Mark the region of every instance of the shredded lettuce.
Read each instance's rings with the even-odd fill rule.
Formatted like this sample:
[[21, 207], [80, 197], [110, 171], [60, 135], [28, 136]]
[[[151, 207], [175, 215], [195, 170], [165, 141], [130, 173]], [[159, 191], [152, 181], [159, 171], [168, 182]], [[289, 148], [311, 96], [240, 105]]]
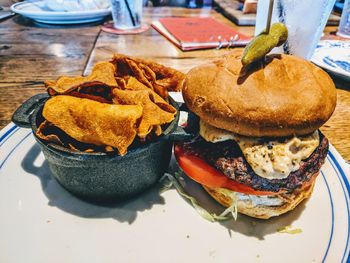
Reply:
[[207, 220], [211, 222], [228, 220], [232, 218], [237, 219], [237, 198], [235, 192], [229, 191], [229, 195], [230, 194], [233, 201], [231, 206], [223, 211], [220, 215], [214, 214], [216, 213], [211, 213], [201, 206], [197, 200], [193, 197], [187, 194], [184, 188], [181, 184], [181, 176], [176, 172], [174, 176], [166, 172], [163, 177], [159, 180], [162, 184], [160, 191], [162, 193], [174, 187], [180, 195], [189, 201], [195, 209], [200, 216]]
[[300, 228], [294, 228], [291, 226], [285, 226], [285, 227], [277, 229], [278, 232], [281, 233], [293, 234], [297, 234], [302, 233], [302, 229]]
[[225, 216], [230, 213], [231, 213], [232, 217], [236, 220], [237, 220], [238, 209], [237, 207], [238, 197], [236, 192], [227, 189], [221, 188], [216, 190], [227, 196], [230, 196], [230, 198], [232, 201], [232, 203], [230, 207], [229, 207], [220, 214], [220, 216]]

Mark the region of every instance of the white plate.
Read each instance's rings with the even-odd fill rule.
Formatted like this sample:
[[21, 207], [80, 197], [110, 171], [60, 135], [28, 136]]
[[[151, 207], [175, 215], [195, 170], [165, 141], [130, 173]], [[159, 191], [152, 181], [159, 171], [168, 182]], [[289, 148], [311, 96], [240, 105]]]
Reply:
[[51, 11], [45, 7], [45, 1], [26, 1], [17, 3], [12, 5], [11, 8], [12, 11], [23, 16], [33, 19], [38, 22], [42, 23], [55, 24], [75, 24], [93, 22], [100, 21], [104, 19], [108, 15], [111, 13], [111, 9], [106, 9], [86, 11], [79, 11], [61, 12]]
[[350, 41], [330, 40], [323, 40], [318, 44], [311, 60], [313, 62], [319, 66], [329, 71], [334, 74], [347, 79], [350, 80]]
[[[53, 179], [38, 145], [28, 129], [19, 128], [13, 124], [9, 124], [0, 134], [1, 153], [0, 158], [0, 234], [0, 262], [160, 262], [270, 262], [349, 262], [349, 228], [350, 224], [349, 193], [349, 168], [332, 146], [327, 160], [317, 181], [313, 195], [294, 210], [287, 214], [267, 221], [254, 219], [240, 215], [237, 221], [228, 221], [224, 223], [211, 223], [201, 218], [192, 207], [173, 189], [160, 194], [157, 187], [130, 201], [118, 205], [104, 206], [92, 205], [75, 198], [67, 192]], [[187, 187], [199, 197], [205, 206], [215, 204], [195, 182], [189, 181]], [[289, 225], [303, 230], [301, 234], [293, 234], [280, 233], [276, 230]]]

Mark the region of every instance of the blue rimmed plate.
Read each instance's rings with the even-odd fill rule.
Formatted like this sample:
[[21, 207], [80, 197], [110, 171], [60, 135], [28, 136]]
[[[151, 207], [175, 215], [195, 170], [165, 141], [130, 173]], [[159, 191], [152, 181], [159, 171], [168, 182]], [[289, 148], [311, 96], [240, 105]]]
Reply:
[[340, 77], [350, 80], [350, 41], [330, 40], [324, 40], [319, 42], [313, 55], [311, 59], [312, 62], [321, 67]]
[[[59, 185], [51, 176], [48, 166], [30, 130], [10, 124], [0, 132], [1, 153], [0, 158], [0, 232], [1, 262], [136, 262], [300, 262], [349, 262], [350, 192], [350, 169], [334, 148], [330, 146], [330, 152], [318, 178], [311, 198], [289, 213], [266, 221], [255, 219], [240, 215], [237, 221], [227, 221], [223, 223], [211, 223], [201, 218], [190, 205], [181, 198], [175, 190], [160, 193], [157, 187], [130, 201], [114, 205], [101, 206], [87, 203], [72, 196]], [[195, 182], [187, 182], [192, 192], [203, 193], [200, 201], [208, 205], [215, 204]], [[281, 233], [277, 230], [287, 226], [303, 230], [298, 234]]]
[[36, 0], [34, 1], [26, 1], [17, 3], [12, 5], [11, 9], [13, 12], [32, 19], [36, 21], [41, 23], [52, 24], [76, 24], [96, 22], [102, 20], [111, 13], [110, 9], [91, 10], [79, 11], [60, 12], [49, 10], [46, 6], [45, 1], [41, 0]]

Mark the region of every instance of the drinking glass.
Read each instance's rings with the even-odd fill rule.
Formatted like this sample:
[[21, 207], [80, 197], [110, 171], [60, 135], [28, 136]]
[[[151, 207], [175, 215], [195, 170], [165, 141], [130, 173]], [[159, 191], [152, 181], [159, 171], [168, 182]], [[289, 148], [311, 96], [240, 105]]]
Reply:
[[[272, 17], [272, 23], [281, 22], [285, 24], [288, 29], [288, 38], [285, 44], [281, 47], [274, 49], [273, 52], [278, 53], [284, 53], [296, 55], [306, 59], [310, 59], [319, 41], [330, 14], [336, 1], [334, 0], [275, 0], [274, 3]], [[258, 3], [255, 34], [256, 35], [265, 30], [268, 13], [269, 0], [259, 0]]]
[[350, 38], [350, 2], [349, 0], [345, 0], [343, 9], [339, 26], [337, 33], [337, 35], [342, 37], [349, 38]]
[[112, 14], [113, 18], [114, 26], [116, 29], [127, 30], [139, 28], [141, 27], [141, 23], [143, 4], [143, 0], [111, 0], [112, 8]]

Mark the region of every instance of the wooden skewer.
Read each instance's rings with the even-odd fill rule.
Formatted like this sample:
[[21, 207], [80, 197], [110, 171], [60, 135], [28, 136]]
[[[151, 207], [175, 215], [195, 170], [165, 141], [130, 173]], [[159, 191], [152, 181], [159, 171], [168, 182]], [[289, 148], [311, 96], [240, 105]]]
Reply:
[[267, 19], [266, 28], [266, 34], [269, 34], [270, 29], [271, 25], [272, 14], [273, 8], [274, 0], [270, 0], [269, 5], [268, 15]]

